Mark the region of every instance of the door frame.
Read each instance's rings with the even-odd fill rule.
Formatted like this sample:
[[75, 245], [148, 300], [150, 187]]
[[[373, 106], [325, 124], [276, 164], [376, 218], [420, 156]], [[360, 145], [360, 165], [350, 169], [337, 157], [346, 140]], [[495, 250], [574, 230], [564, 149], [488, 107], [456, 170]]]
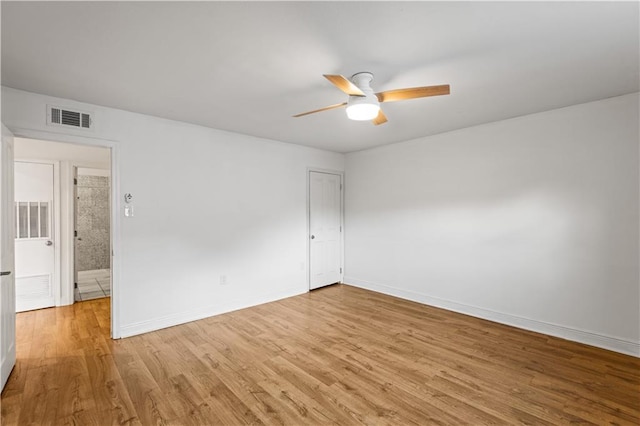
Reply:
[[311, 262], [310, 243], [310, 181], [311, 183], [310, 173], [314, 172], [337, 175], [340, 176], [340, 182], [341, 186], [340, 193], [340, 225], [342, 230], [340, 233], [340, 247], [341, 253], [340, 258], [341, 266], [340, 281], [342, 284], [344, 277], [344, 236], [345, 232], [344, 215], [344, 200], [345, 186], [344, 171], [330, 169], [307, 167], [306, 176], [306, 263], [306, 282], [307, 292], [311, 291], [311, 270], [310, 266]]
[[[53, 279], [52, 286], [54, 290], [54, 306], [61, 306], [62, 292], [61, 273], [61, 207], [60, 162], [55, 160], [29, 159], [14, 159], [14, 171], [16, 162], [31, 163], [53, 165], [53, 205], [52, 212], [53, 216], [51, 222], [54, 253], [54, 260]], [[14, 138], [18, 137], [14, 132]]]
[[119, 275], [121, 267], [120, 244], [121, 225], [119, 213], [121, 205], [120, 201], [119, 178], [119, 141], [93, 137], [56, 133], [38, 130], [6, 126], [16, 137], [72, 144], [85, 145], [110, 149], [110, 163], [111, 184], [110, 188], [111, 218], [110, 236], [111, 244], [111, 336], [115, 340], [121, 337], [120, 326], [120, 279]]

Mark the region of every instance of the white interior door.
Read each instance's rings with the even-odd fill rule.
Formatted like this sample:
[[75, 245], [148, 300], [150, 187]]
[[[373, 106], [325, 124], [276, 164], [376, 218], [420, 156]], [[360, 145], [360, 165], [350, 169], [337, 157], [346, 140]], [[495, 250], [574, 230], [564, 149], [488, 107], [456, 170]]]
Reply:
[[0, 269], [1, 273], [0, 282], [0, 392], [3, 388], [16, 362], [15, 301], [14, 266], [14, 236], [15, 230], [14, 207], [13, 148], [13, 136], [3, 124], [0, 152]]
[[23, 162], [15, 161], [15, 181], [16, 219], [17, 226], [15, 244], [15, 264], [16, 308], [17, 312], [55, 306], [54, 283], [55, 257], [52, 225], [54, 182], [54, 164]]
[[309, 205], [310, 253], [309, 265], [310, 275], [310, 289], [313, 289], [338, 282], [342, 279], [342, 258], [341, 235], [342, 230], [341, 217], [341, 175], [311, 171], [309, 177]]

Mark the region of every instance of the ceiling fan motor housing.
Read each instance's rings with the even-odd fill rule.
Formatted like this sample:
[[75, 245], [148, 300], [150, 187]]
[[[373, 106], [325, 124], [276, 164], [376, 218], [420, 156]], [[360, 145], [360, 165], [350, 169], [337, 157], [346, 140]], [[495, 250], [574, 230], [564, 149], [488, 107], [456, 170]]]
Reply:
[[347, 105], [347, 114], [350, 119], [355, 120], [370, 120], [376, 117], [380, 108], [378, 99], [371, 87], [370, 84], [373, 80], [373, 74], [368, 72], [363, 72], [352, 75], [351, 80], [366, 96], [350, 96]]

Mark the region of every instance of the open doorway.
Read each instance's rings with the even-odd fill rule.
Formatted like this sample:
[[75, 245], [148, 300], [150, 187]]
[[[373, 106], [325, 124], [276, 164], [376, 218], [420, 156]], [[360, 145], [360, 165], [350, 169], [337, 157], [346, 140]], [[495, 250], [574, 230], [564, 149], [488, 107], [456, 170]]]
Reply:
[[74, 221], [75, 225], [74, 264], [75, 286], [74, 301], [84, 301], [111, 296], [110, 216], [110, 174], [109, 169], [100, 169], [80, 167], [74, 167]]
[[[16, 208], [38, 213], [39, 227], [33, 227], [40, 232], [33, 241], [24, 238], [16, 241], [16, 248], [32, 244], [39, 250], [52, 250], [53, 266], [47, 271], [35, 271], [40, 275], [50, 275], [50, 279], [40, 281], [52, 283], [48, 289], [51, 296], [48, 306], [60, 306], [97, 297], [107, 297], [111, 296], [112, 244], [111, 219], [113, 215], [111, 205], [111, 148], [15, 137], [15, 165], [21, 164], [26, 173], [15, 175], [16, 189], [21, 188], [25, 182], [33, 184], [34, 176], [29, 172], [49, 165], [46, 175], [53, 173], [52, 183], [53, 188], [51, 197], [40, 196], [37, 200], [31, 195], [23, 200], [16, 198]], [[17, 250], [16, 263], [16, 302], [26, 310], [48, 307], [27, 302], [33, 297], [34, 273], [34, 263], [28, 253], [20, 260], [21, 251]], [[93, 281], [96, 285], [82, 297], [77, 290], [83, 271], [93, 271]], [[47, 213], [50, 218], [50, 227], [43, 226]], [[27, 203], [26, 209], [20, 203]], [[17, 265], [25, 265], [22, 269]]]

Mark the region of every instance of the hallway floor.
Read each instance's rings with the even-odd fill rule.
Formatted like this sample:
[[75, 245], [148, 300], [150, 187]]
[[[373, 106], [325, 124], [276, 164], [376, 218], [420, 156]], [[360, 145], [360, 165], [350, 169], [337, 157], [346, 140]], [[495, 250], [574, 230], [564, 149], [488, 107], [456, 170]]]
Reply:
[[78, 272], [78, 287], [75, 293], [75, 301], [83, 301], [106, 297], [110, 297], [110, 287], [111, 275], [109, 269], [103, 269], [101, 270], [96, 270], [82, 271]]

